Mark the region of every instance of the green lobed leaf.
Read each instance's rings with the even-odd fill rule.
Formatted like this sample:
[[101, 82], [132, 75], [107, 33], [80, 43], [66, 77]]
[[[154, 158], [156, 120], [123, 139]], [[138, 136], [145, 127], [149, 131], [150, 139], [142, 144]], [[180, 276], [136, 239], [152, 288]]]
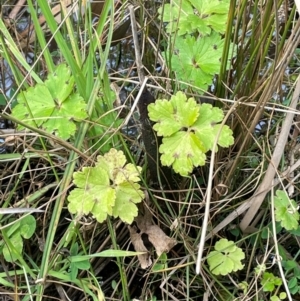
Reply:
[[277, 190], [274, 199], [275, 213], [275, 217], [276, 221], [280, 222], [282, 227], [283, 227], [287, 230], [294, 230], [298, 228], [299, 226], [299, 220], [300, 216], [298, 211], [297, 204], [295, 201], [290, 199], [285, 191]]
[[176, 172], [183, 176], [187, 176], [190, 172], [191, 173], [194, 167], [201, 166], [205, 165], [206, 156], [203, 151], [203, 148], [201, 143], [195, 134], [183, 131], [181, 131], [169, 137], [163, 138], [162, 143], [159, 149], [160, 153], [162, 153], [161, 157], [161, 161], [162, 165], [168, 166], [172, 166], [175, 172]]
[[[202, 104], [200, 108], [200, 112], [199, 117], [195, 123], [193, 129], [196, 135], [202, 143], [202, 148], [205, 153], [209, 150], [212, 150], [213, 145], [217, 134], [220, 128], [220, 126], [216, 124], [222, 120], [224, 116], [222, 109], [217, 108], [213, 107], [209, 104]], [[228, 128], [229, 129], [228, 133], [223, 134], [224, 128], [227, 132], [227, 127], [223, 127], [219, 140], [220, 142], [221, 135], [224, 144], [224, 136], [228, 138], [227, 144], [226, 146], [233, 144], [232, 131]]]
[[157, 122], [155, 123], [154, 128], [157, 132], [158, 136], [170, 136], [176, 132], [180, 129], [184, 127], [188, 127], [194, 124], [199, 114], [199, 107], [194, 99], [192, 98], [187, 99], [186, 95], [180, 91], [173, 95], [169, 101], [165, 99], [161, 100], [157, 100], [155, 104], [151, 103], [148, 107], [149, 115], [150, 120]]
[[81, 121], [87, 117], [86, 106], [86, 105], [83, 99], [78, 93], [74, 93], [69, 96], [60, 107], [60, 111], [62, 116], [66, 117], [64, 118], [69, 118], [69, 121]]
[[116, 149], [112, 149], [103, 156], [98, 156], [96, 166], [100, 166], [106, 170], [109, 175], [110, 180], [116, 184], [120, 184], [124, 182], [132, 181], [133, 182], [137, 182], [140, 180], [139, 177], [141, 171], [141, 167], [137, 167], [130, 163], [125, 165], [126, 161], [126, 158], [122, 151], [117, 151]]
[[140, 185], [136, 183], [123, 182], [116, 187], [116, 202], [112, 214], [115, 218], [118, 217], [123, 221], [128, 223], [128, 224], [132, 223], [133, 219], [138, 215], [138, 209], [135, 204], [140, 202], [144, 195], [140, 189]]
[[123, 221], [131, 224], [139, 212], [135, 204], [140, 202], [144, 197], [144, 193], [140, 190], [140, 186], [137, 182], [141, 179], [139, 177], [140, 167], [136, 167], [132, 164], [126, 164], [126, 159], [122, 151], [111, 149], [108, 153], [103, 156], [98, 156], [95, 167], [84, 167], [81, 172], [75, 172], [73, 182], [78, 187], [72, 190], [68, 198], [69, 201], [68, 208], [71, 213], [76, 213], [80, 215], [90, 213], [96, 218], [98, 222], [102, 222], [106, 219], [108, 215], [118, 217]]
[[[98, 194], [97, 197], [96, 195], [94, 200], [95, 202], [94, 206], [90, 212], [95, 213], [96, 216], [98, 212], [100, 213], [104, 212], [103, 213], [111, 215], [113, 211], [113, 207], [115, 206], [116, 199], [116, 195], [115, 190], [111, 187], [109, 186], [99, 185], [93, 189], [94, 191], [98, 190]], [[99, 220], [97, 217], [97, 219], [101, 223], [104, 219]]]
[[84, 102], [82, 97], [79, 96], [79, 94], [73, 94], [69, 97], [61, 104], [57, 108], [43, 125], [45, 129], [49, 132], [53, 132], [63, 139], [67, 139], [71, 136], [75, 134], [76, 128], [74, 121], [78, 121], [82, 120], [88, 116], [85, 110], [86, 106], [85, 102]]
[[[212, 32], [211, 27], [207, 26], [207, 23], [205, 19], [202, 19], [198, 16], [194, 14], [191, 14], [187, 16], [182, 16], [180, 19], [180, 24], [178, 24], [178, 35], [181, 36], [185, 34], [193, 33], [195, 31], [201, 32], [201, 35], [204, 36], [208, 35]], [[171, 33], [171, 29], [168, 28], [168, 25], [167, 27], [167, 31]]]
[[168, 33], [173, 33], [178, 29], [178, 35], [191, 34], [197, 31], [202, 36], [210, 34], [212, 29], [222, 34], [225, 33], [230, 1], [228, 0], [178, 0], [173, 0], [170, 4], [166, 4], [158, 10], [159, 18], [165, 22], [168, 22], [166, 29]]
[[[27, 91], [20, 93], [17, 98], [18, 104], [13, 108], [12, 112], [13, 116], [20, 119], [29, 125], [33, 126], [42, 127], [47, 131], [51, 133], [54, 133], [63, 139], [67, 139], [74, 135], [76, 130], [76, 125], [73, 121], [81, 121], [87, 117], [86, 104], [81, 96], [77, 93], [72, 93], [74, 86], [74, 79], [70, 74], [70, 70], [63, 64], [58, 66], [54, 74], [50, 74], [44, 84], [38, 84], [34, 87], [30, 87]], [[24, 127], [19, 126], [19, 130]]]
[[167, 33], [172, 33], [176, 31], [178, 27], [179, 29], [180, 30], [184, 32], [184, 29], [180, 29], [186, 25], [185, 23], [186, 17], [194, 15], [193, 8], [188, 0], [173, 0], [172, 4], [166, 3], [163, 8], [162, 6], [158, 9], [159, 19], [169, 23], [166, 28]]
[[115, 198], [116, 198], [114, 189], [110, 186], [110, 182], [108, 173], [103, 169], [99, 165], [95, 167], [84, 167], [82, 171], [74, 173], [74, 183], [79, 187], [72, 190], [68, 198], [69, 202], [68, 208], [71, 213], [76, 213], [80, 215], [93, 213], [98, 222], [103, 222], [106, 218], [108, 213], [110, 216], [112, 213], [112, 208], [115, 203]]
[[[230, 3], [230, 0], [174, 0], [166, 4], [158, 10], [159, 18], [167, 23], [166, 29], [169, 34], [176, 33], [174, 49], [168, 50], [165, 54], [167, 62], [171, 62], [170, 68], [174, 71], [178, 80], [188, 83], [205, 90], [211, 85], [214, 76], [219, 73], [220, 67], [220, 61], [222, 56], [224, 45], [224, 40], [220, 37], [225, 33]], [[180, 87], [187, 88], [183, 82]]]
[[193, 98], [188, 98], [181, 92], [177, 92], [176, 95], [173, 95], [170, 101], [158, 99], [155, 103], [148, 105], [149, 117], [152, 121], [156, 122], [153, 127], [159, 136], [163, 136], [162, 143], [158, 151], [161, 153], [161, 163], [165, 166], [172, 166], [175, 171], [183, 176], [186, 176], [191, 173], [194, 167], [201, 166], [205, 164], [206, 157], [205, 153], [213, 148], [217, 136], [220, 130], [218, 145], [226, 147], [233, 144], [234, 141], [231, 129], [227, 126], [222, 127], [218, 122], [222, 121], [224, 116], [221, 109], [215, 108], [208, 104], [199, 105]]
[[[177, 79], [181, 81], [188, 82], [198, 87], [206, 90], [211, 83], [214, 76], [220, 72], [220, 60], [222, 56], [224, 41], [219, 34], [213, 32], [210, 36], [200, 37], [196, 38], [192, 36], [187, 36], [186, 38], [178, 37], [175, 41], [175, 48], [174, 50], [176, 54], [172, 55], [171, 62], [172, 69], [176, 74]], [[166, 53], [167, 57], [168, 53]]]
[[95, 198], [86, 191], [82, 189], [78, 188], [74, 188], [70, 193], [68, 197], [69, 202], [68, 206], [68, 210], [72, 213], [74, 214], [76, 213], [81, 216], [81, 215], [88, 214], [92, 210], [95, 203]]
[[210, 252], [207, 259], [209, 266], [211, 272], [216, 275], [226, 275], [237, 270], [241, 270], [244, 266], [240, 261], [245, 258], [245, 255], [241, 248], [238, 248], [233, 241], [229, 241], [226, 239], [220, 239], [215, 245], [215, 251]]
[[111, 149], [110, 151], [103, 156], [98, 156], [96, 166], [100, 166], [105, 169], [108, 173], [111, 180], [115, 179], [115, 177], [118, 172], [118, 170], [123, 168], [123, 167], [126, 163], [126, 158], [122, 151], [118, 151], [115, 149]]
[[54, 73], [50, 74], [45, 82], [45, 84], [53, 98], [56, 104], [61, 105], [67, 98], [71, 93], [73, 89], [74, 85], [74, 78], [75, 77], [71, 76], [71, 70], [64, 64], [60, 64], [56, 69]]
[[160, 136], [170, 136], [174, 133], [178, 131], [181, 127], [180, 123], [174, 117], [175, 113], [173, 108], [172, 103], [165, 99], [160, 100], [160, 99], [153, 104], [148, 105], [149, 118], [153, 121], [158, 122], [154, 125], [153, 129], [157, 131], [157, 135]]
[[232, 130], [226, 125], [221, 126], [220, 124], [216, 124], [218, 125], [214, 125], [213, 130], [214, 135], [217, 136], [221, 128], [220, 136], [219, 134], [218, 141], [218, 145], [222, 146], [223, 147], [228, 147], [234, 143], [234, 139], [232, 135]]
[[[38, 84], [34, 87], [29, 87], [26, 92], [21, 92], [17, 97], [18, 104], [13, 108], [12, 113], [15, 117], [25, 122], [31, 126], [39, 126], [46, 122], [53, 112], [55, 107], [52, 97], [47, 87], [43, 84]], [[19, 127], [20, 129], [24, 129], [20, 126]]]
[[[224, 33], [226, 29], [226, 25], [229, 11], [230, 0], [190, 0], [191, 4], [195, 7], [198, 12], [199, 19], [200, 17], [207, 27], [211, 27], [215, 31], [220, 33]], [[197, 29], [202, 33], [201, 28]]]

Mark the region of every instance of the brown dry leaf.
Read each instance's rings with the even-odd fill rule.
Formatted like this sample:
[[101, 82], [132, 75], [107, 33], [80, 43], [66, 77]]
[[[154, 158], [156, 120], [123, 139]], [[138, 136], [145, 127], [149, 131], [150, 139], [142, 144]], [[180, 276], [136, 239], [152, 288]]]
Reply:
[[[158, 256], [160, 256], [163, 252], [167, 252], [174, 247], [177, 243], [175, 239], [169, 237], [156, 225], [152, 223], [151, 215], [149, 211], [145, 208], [145, 213], [144, 215], [140, 212], [132, 226], [129, 226], [130, 236], [132, 243], [134, 247], [137, 252], [147, 252], [147, 254], [139, 255], [138, 258], [141, 265], [141, 268], [145, 269], [150, 266], [152, 262], [149, 250], [144, 244], [148, 245], [149, 241], [155, 249]], [[146, 236], [148, 242], [144, 240]]]
[[147, 252], [147, 253], [140, 255], [138, 255], [138, 259], [141, 265], [141, 268], [144, 269], [148, 268], [152, 263], [151, 257], [149, 252], [147, 248], [145, 247], [143, 242], [141, 238], [141, 233], [137, 233], [137, 229], [134, 227], [129, 226], [130, 236], [131, 240], [135, 250], [138, 252]]

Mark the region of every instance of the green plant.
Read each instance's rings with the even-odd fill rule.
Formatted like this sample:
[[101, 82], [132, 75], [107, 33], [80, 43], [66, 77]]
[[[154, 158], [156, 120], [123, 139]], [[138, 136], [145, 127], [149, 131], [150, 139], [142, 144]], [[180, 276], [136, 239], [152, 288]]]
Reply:
[[[267, 293], [273, 293], [275, 289], [280, 287], [282, 284], [282, 279], [276, 276], [272, 273], [270, 272], [266, 272], [266, 265], [264, 264], [260, 264], [262, 265], [257, 265], [254, 270], [255, 274], [259, 276], [261, 275], [261, 280], [260, 280], [262, 287], [263, 291]], [[270, 300], [272, 301], [276, 301], [283, 300], [287, 297], [285, 292], [280, 292], [278, 297], [277, 293], [276, 295], [271, 295]]]
[[[75, 134], [76, 128], [75, 121], [81, 121], [87, 117], [86, 104], [83, 99], [78, 93], [74, 92], [74, 79], [69, 68], [64, 64], [60, 64], [54, 72], [50, 74], [45, 82], [36, 84], [34, 87], [30, 87], [24, 92], [20, 92], [17, 98], [18, 104], [13, 108], [12, 113], [13, 116], [34, 127], [41, 127], [50, 133], [54, 133], [63, 139], [67, 139], [71, 136]], [[19, 124], [18, 128], [23, 129], [24, 127]]]
[[79, 216], [91, 213], [100, 223], [104, 221], [108, 215], [118, 217], [123, 221], [131, 224], [135, 216], [137, 216], [138, 210], [135, 204], [141, 202], [144, 196], [143, 192], [140, 189], [140, 185], [138, 184], [141, 167], [137, 167], [132, 164], [126, 164], [126, 158], [122, 151], [117, 151], [116, 149], [112, 149], [103, 156], [98, 156], [95, 167], [84, 167], [82, 171], [73, 173], [73, 182], [78, 188], [73, 189], [68, 197], [69, 203], [68, 208], [71, 213], [77, 213]]
[[[206, 90], [208, 86], [212, 84], [213, 77], [220, 71], [220, 61], [222, 54], [222, 50], [224, 46], [224, 39], [221, 39], [220, 35], [214, 32], [209, 36], [198, 38], [191, 36], [185, 38], [181, 37], [176, 38], [174, 46], [176, 54], [172, 54], [171, 62], [172, 70], [176, 71], [176, 76], [178, 80], [190, 83], [190, 84], [202, 89]], [[181, 87], [186, 87], [186, 85], [182, 83]], [[166, 61], [169, 61], [168, 56]]]
[[22, 255], [23, 245], [23, 238], [27, 239], [31, 238], [35, 231], [36, 227], [36, 220], [32, 215], [28, 215], [17, 221], [10, 221], [12, 225], [6, 228], [2, 229], [2, 234], [5, 240], [1, 242], [1, 251], [6, 261], [10, 262], [14, 262]]
[[[202, 1], [192, 0], [175, 0], [170, 4], [166, 4], [158, 10], [160, 19], [167, 23], [166, 30], [170, 35], [175, 36], [174, 43], [170, 43], [169, 48], [165, 53], [167, 63], [169, 63], [169, 67], [174, 71], [178, 80], [183, 81], [205, 90], [212, 82], [214, 75], [219, 73], [221, 64], [220, 62], [223, 52], [224, 44], [225, 40], [220, 36], [225, 33], [229, 7], [229, 0], [225, 0], [221, 1], [217, 0], [210, 1], [206, 0]], [[187, 86], [183, 83], [182, 87]]]
[[167, 166], [172, 166], [174, 171], [185, 177], [191, 173], [194, 167], [205, 165], [206, 156], [205, 153], [212, 149], [215, 141], [218, 136], [218, 145], [225, 147], [232, 145], [234, 141], [231, 129], [226, 125], [218, 124], [223, 120], [224, 115], [222, 110], [207, 104], [197, 104], [193, 97], [188, 99], [183, 92], [177, 92], [169, 101], [165, 99], [158, 99], [155, 103], [148, 106], [149, 118], [155, 122], [153, 129], [157, 131], [157, 135], [163, 137], [159, 150], [161, 154], [161, 164]]
[[294, 230], [298, 229], [299, 225], [299, 221], [300, 215], [298, 211], [298, 207], [295, 201], [290, 199], [285, 191], [277, 190], [276, 192], [276, 196], [274, 197], [275, 217], [276, 221], [280, 222], [282, 227], [283, 227], [287, 230]]
[[167, 3], [157, 11], [164, 22], [169, 22], [165, 29], [169, 33], [173, 33], [178, 30], [177, 34], [179, 35], [190, 34], [196, 32], [200, 33], [203, 35], [209, 35], [212, 30], [220, 33], [224, 33], [224, 28], [225, 28], [228, 16], [228, 12], [230, 1], [228, 0], [204, 0], [200, 1], [196, 0], [174, 0], [171, 4]]
[[[90, 267], [90, 263], [88, 259], [84, 259], [86, 260], [71, 262], [70, 265], [69, 270], [70, 274], [70, 278], [74, 281], [76, 278], [77, 280], [78, 271], [81, 270], [88, 270]], [[78, 256], [78, 243], [76, 242], [71, 246], [70, 253], [71, 258], [75, 256]]]
[[240, 262], [245, 258], [245, 254], [241, 248], [237, 247], [235, 243], [226, 239], [221, 239], [215, 244], [214, 249], [216, 249], [208, 254], [207, 261], [211, 272], [216, 275], [226, 275], [232, 272], [234, 272], [242, 269], [245, 266]]
[[284, 260], [283, 262], [282, 260], [282, 265], [288, 275], [287, 274], [288, 283], [288, 287], [291, 293], [291, 294], [295, 295], [294, 294], [300, 293], [300, 283], [299, 285], [300, 279], [300, 268], [298, 263], [294, 260]]
[[241, 289], [245, 295], [247, 293], [249, 286], [249, 284], [245, 281], [243, 281], [239, 283], [238, 284], [239, 289]]
[[287, 296], [285, 292], [282, 292], [278, 295], [280, 296], [275, 295], [271, 296], [270, 300], [273, 301], [278, 301], [286, 299]]
[[276, 286], [278, 287], [282, 285], [282, 279], [276, 276], [273, 273], [265, 272], [262, 275], [261, 284], [263, 287], [263, 291], [268, 292], [272, 292], [274, 291]]
[[168, 259], [167, 255], [164, 251], [164, 253], [162, 253], [156, 261], [152, 268], [152, 271], [155, 272], [169, 268], [168, 267], [168, 263], [167, 259]]
[[[161, 21], [159, 35], [157, 28], [157, 2], [144, 1], [140, 14], [142, 23], [147, 18], [147, 22], [140, 24], [146, 51], [143, 60], [144, 66], [149, 52], [149, 66], [158, 61], [170, 67], [158, 75], [149, 67], [147, 74], [155, 79], [160, 86], [170, 88], [164, 83], [171, 83], [174, 94], [180, 86], [188, 87], [187, 92], [198, 100], [199, 88], [206, 89], [212, 82], [215, 93], [222, 101], [225, 115], [233, 100], [239, 106], [230, 114], [230, 128], [235, 131], [235, 147], [212, 155], [212, 177], [207, 177], [209, 166], [198, 167], [193, 177], [170, 179], [171, 192], [162, 182], [162, 193], [145, 177], [142, 182], [149, 194], [151, 214], [165, 229], [171, 226], [172, 236], [183, 243], [153, 265], [145, 280], [141, 300], [169, 299], [202, 300], [208, 283], [216, 300], [235, 300], [239, 299], [276, 300], [285, 297], [275, 285], [277, 297], [274, 292], [263, 292], [258, 277], [251, 277], [251, 268], [263, 251], [267, 257], [273, 250], [272, 230], [264, 229], [267, 240], [262, 240], [263, 235], [238, 232], [237, 219], [244, 214], [235, 208], [249, 203], [245, 200], [256, 195], [255, 188], [263, 181], [265, 170], [273, 151], [268, 128], [265, 136], [257, 137], [253, 133], [259, 117], [265, 119], [270, 128], [274, 119], [279, 133], [283, 115], [277, 105], [272, 106], [272, 111], [265, 109], [275, 90], [279, 104], [289, 105], [289, 98], [282, 89], [283, 85], [290, 91], [297, 70], [299, 58], [293, 51], [293, 45], [299, 45], [299, 32], [294, 9], [290, 11], [284, 1], [273, 1], [171, 0], [159, 10]], [[118, 56], [118, 50], [111, 51], [110, 44], [114, 26], [118, 26], [117, 13], [127, 17], [127, 1], [114, 1], [123, 7], [115, 8], [113, 0], [107, 0], [97, 22], [91, 23], [94, 14], [90, 9], [97, 1], [78, 1], [87, 18], [73, 18], [71, 14], [77, 2], [65, 8], [66, 1], [28, 0], [26, 13], [30, 15], [37, 39], [18, 52], [19, 39], [13, 44], [14, 22], [5, 23], [4, 17], [0, 21], [0, 45], [2, 57], [10, 64], [16, 89], [25, 93], [32, 81], [38, 85], [42, 83], [41, 75], [54, 73], [56, 63], [45, 39], [45, 28], [50, 29], [50, 39], [55, 39], [57, 58], [71, 68], [75, 83], [72, 92], [79, 93], [86, 104], [87, 116], [80, 124], [75, 121], [76, 130], [65, 143], [47, 133], [48, 129], [26, 109], [28, 116], [18, 117], [21, 124], [24, 119], [32, 119], [29, 135], [18, 137], [21, 147], [13, 154], [0, 154], [2, 172], [1, 183], [1, 200], [7, 206], [21, 206], [18, 199], [23, 198], [27, 206], [28, 196], [43, 189], [50, 182], [56, 185], [46, 195], [35, 200], [40, 205], [49, 201], [39, 232], [31, 238], [32, 246], [37, 246], [37, 237], [45, 237], [44, 249], [33, 254], [28, 246], [20, 254], [29, 264], [25, 266], [20, 257], [0, 275], [0, 282], [9, 294], [16, 295], [16, 287], [23, 301], [34, 299], [38, 301], [51, 297], [61, 299], [61, 287], [70, 299], [111, 300], [132, 300], [132, 287], [135, 283], [137, 260], [110, 259], [107, 253], [100, 260], [90, 260], [91, 268], [87, 271], [87, 255], [101, 249], [127, 249], [129, 237], [119, 219], [108, 218], [100, 225], [92, 219], [80, 224], [76, 220], [65, 222], [69, 214], [64, 210], [75, 170], [80, 166], [90, 166], [95, 154], [106, 154], [113, 147], [133, 157], [129, 162], [142, 162], [140, 139], [127, 139], [122, 123], [118, 118], [117, 98], [120, 93], [112, 94], [109, 84], [112, 79], [124, 91], [134, 90], [132, 58], [125, 57], [123, 44], [120, 49], [121, 70], [105, 71], [106, 66]], [[234, 273], [234, 277], [215, 276], [207, 270], [204, 280], [195, 274], [193, 267], [194, 247], [199, 241], [199, 227], [203, 227], [202, 210], [205, 194], [211, 201], [209, 227], [214, 241], [220, 228], [223, 236], [229, 238], [234, 228], [237, 239], [242, 237], [247, 267]], [[279, 243], [288, 239], [287, 257], [298, 259], [294, 252], [298, 245], [292, 231], [278, 231]], [[232, 72], [227, 72], [229, 43], [233, 41], [238, 48], [238, 54], [234, 60]], [[0, 116], [9, 119], [10, 106], [15, 100], [13, 94], [9, 99], [3, 94], [7, 110]], [[54, 15], [50, 9], [57, 2], [62, 10], [62, 24], [55, 23], [59, 14]], [[255, 228], [261, 229], [270, 222], [270, 214], [266, 211]], [[282, 167], [290, 165], [287, 147], [281, 155]], [[35, 57], [29, 65], [25, 59], [26, 49], [33, 49]], [[280, 4], [288, 13], [282, 24], [279, 18]], [[167, 264], [178, 267], [172, 270], [172, 277], [165, 277]], [[10, 240], [4, 231], [3, 239], [9, 247]], [[288, 67], [290, 56], [296, 62], [292, 67]], [[297, 291], [298, 278], [290, 284]], [[47, 26], [41, 26], [38, 21], [44, 17]], [[30, 146], [29, 153], [22, 154], [23, 147]], [[235, 212], [235, 221], [225, 218]], [[72, 253], [69, 257], [62, 256], [66, 249]], [[280, 277], [275, 264], [271, 271]], [[188, 132], [188, 127], [183, 127], [177, 132]], [[209, 248], [211, 241], [206, 241], [203, 249]], [[289, 282], [293, 269], [285, 275]], [[169, 43], [161, 54], [162, 43]], [[103, 49], [103, 39], [107, 40], [107, 48]], [[53, 117], [41, 116], [46, 122]], [[122, 106], [132, 103], [121, 100]], [[294, 34], [288, 42], [289, 31]], [[141, 231], [138, 227], [136, 233], [142, 237]], [[49, 131], [60, 136], [56, 129]], [[109, 284], [115, 279], [113, 290]], [[293, 197], [297, 201], [297, 189]], [[279, 230], [281, 220], [276, 223]], [[209, 192], [211, 183], [212, 187], [211, 197]], [[169, 290], [172, 285], [177, 290]], [[18, 14], [18, 20], [24, 19]], [[113, 186], [112, 180], [107, 186]], [[11, 120], [15, 125], [18, 120]]]

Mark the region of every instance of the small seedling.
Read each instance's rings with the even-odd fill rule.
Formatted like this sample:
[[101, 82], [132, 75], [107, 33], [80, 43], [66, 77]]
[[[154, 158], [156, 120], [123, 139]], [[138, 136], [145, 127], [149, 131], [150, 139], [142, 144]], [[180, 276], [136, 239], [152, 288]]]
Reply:
[[[32, 236], [35, 231], [36, 227], [36, 221], [34, 217], [29, 215], [17, 221], [10, 226], [1, 231], [5, 231], [6, 236], [9, 240], [9, 244], [1, 242], [2, 247], [1, 249], [4, 257], [7, 262], [15, 262], [22, 253], [23, 247], [23, 238], [28, 239]], [[13, 246], [10, 249], [10, 243]]]
[[299, 224], [299, 220], [300, 216], [298, 211], [298, 207], [295, 201], [290, 199], [285, 191], [277, 190], [274, 199], [275, 213], [275, 217], [276, 221], [280, 222], [282, 227], [283, 227], [287, 230], [295, 230], [298, 228]]
[[240, 262], [245, 258], [245, 255], [241, 248], [237, 247], [235, 243], [226, 239], [221, 239], [216, 243], [214, 249], [216, 250], [211, 252], [208, 255], [207, 261], [209, 265], [209, 268], [212, 273], [216, 275], [226, 275], [233, 272], [243, 269], [244, 265]]
[[[84, 260], [76, 262], [71, 262], [70, 265], [70, 274], [71, 280], [73, 280], [77, 279], [78, 271], [81, 270], [88, 270], [90, 267], [90, 263], [88, 259], [87, 259], [85, 260]], [[73, 256], [78, 256], [78, 244], [77, 242], [73, 244], [70, 251], [70, 255]]]
[[278, 277], [273, 274], [274, 273], [264, 272], [262, 276], [261, 283], [261, 284], [263, 287], [263, 291], [268, 292], [272, 292], [275, 290], [275, 286], [281, 286], [282, 284], [282, 280]]
[[280, 296], [275, 295], [271, 296], [270, 301], [280, 301], [286, 299], [287, 295], [285, 292], [282, 292], [278, 295]]
[[165, 252], [161, 254], [155, 263], [152, 268], [152, 271], [155, 272], [163, 270], [168, 268], [167, 255]]
[[246, 281], [243, 281], [238, 284], [239, 289], [243, 290], [243, 294], [246, 295], [248, 291], [249, 285]]

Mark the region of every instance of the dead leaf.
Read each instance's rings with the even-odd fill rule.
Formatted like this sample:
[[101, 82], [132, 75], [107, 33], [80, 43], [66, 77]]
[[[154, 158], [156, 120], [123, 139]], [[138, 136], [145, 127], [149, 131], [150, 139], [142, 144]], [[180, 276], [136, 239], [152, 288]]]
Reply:
[[151, 214], [148, 209], [144, 208], [144, 215], [140, 211], [139, 215], [135, 219], [134, 223], [129, 227], [130, 235], [131, 240], [134, 247], [137, 252], [147, 252], [147, 254], [139, 255], [138, 258], [141, 265], [141, 268], [145, 269], [151, 265], [152, 263], [150, 252], [151, 247], [149, 245], [153, 245], [158, 256], [165, 252], [169, 252], [177, 243], [175, 239], [169, 237], [156, 225], [152, 221]]
[[151, 266], [152, 262], [150, 254], [147, 248], [145, 247], [143, 242], [141, 238], [141, 234], [136, 232], [136, 229], [133, 227], [129, 226], [130, 236], [131, 240], [135, 250], [138, 252], [147, 252], [146, 254], [138, 255], [138, 259], [141, 265], [141, 268], [144, 269], [149, 268], [147, 267]]

